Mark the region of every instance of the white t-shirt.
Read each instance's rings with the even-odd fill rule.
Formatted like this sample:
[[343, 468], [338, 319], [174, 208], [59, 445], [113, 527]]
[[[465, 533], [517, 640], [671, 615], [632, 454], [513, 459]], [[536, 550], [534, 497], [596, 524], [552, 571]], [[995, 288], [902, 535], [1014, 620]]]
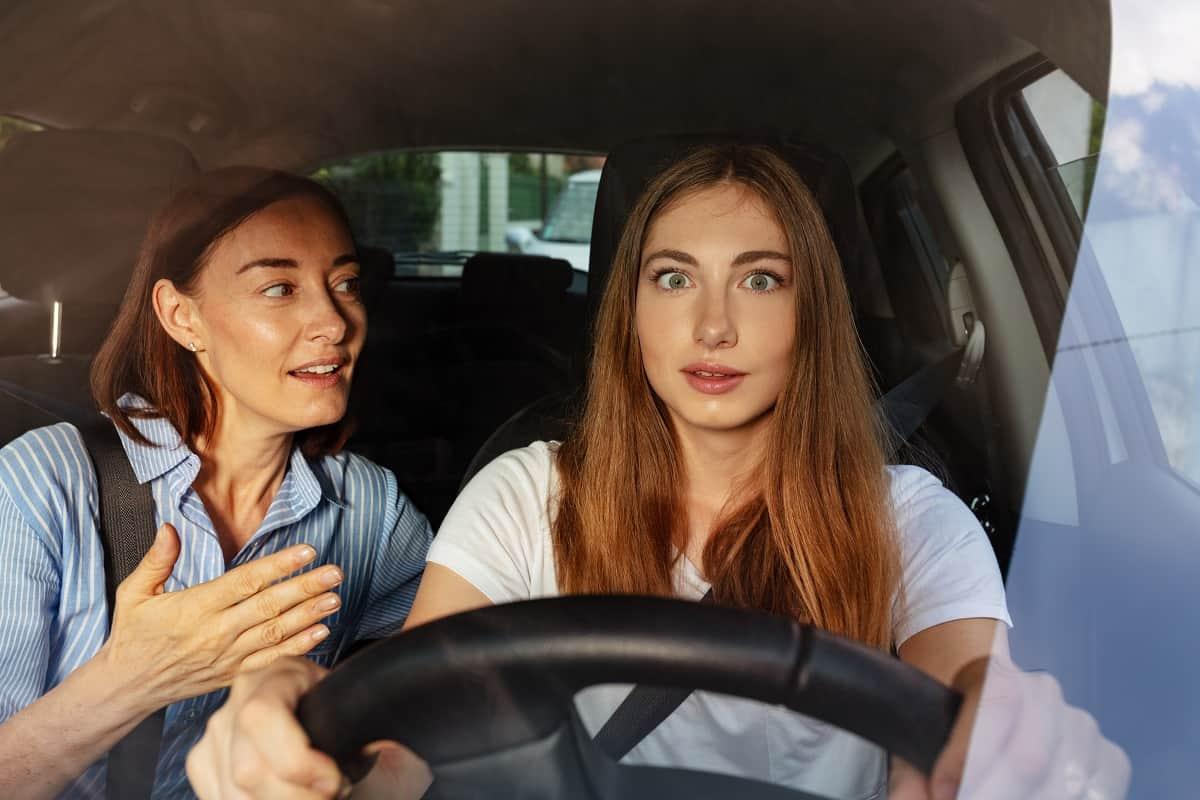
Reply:
[[[828, 797], [862, 799], [884, 796], [887, 762], [881, 749], [854, 735], [783, 708], [708, 692], [694, 692], [677, 710], [623, 759], [623, 763], [690, 768], [766, 780]], [[557, 497], [557, 472], [553, 464], [554, 443], [539, 442], [504, 454], [482, 469], [467, 485], [449, 511], [427, 557], [460, 575], [495, 603], [559, 595], [550, 529], [551, 499]], [[931, 474], [914, 466], [889, 467], [892, 501], [901, 544], [905, 606], [893, 609], [894, 638], [897, 645], [924, 629], [955, 619], [992, 618], [1010, 624], [1001, 577], [992, 549], [973, 514]], [[582, 720], [593, 736], [630, 691], [630, 685], [603, 685], [581, 691], [575, 700]], [[700, 599], [709, 587], [694, 565], [680, 557], [676, 574], [677, 591], [681, 597]]]

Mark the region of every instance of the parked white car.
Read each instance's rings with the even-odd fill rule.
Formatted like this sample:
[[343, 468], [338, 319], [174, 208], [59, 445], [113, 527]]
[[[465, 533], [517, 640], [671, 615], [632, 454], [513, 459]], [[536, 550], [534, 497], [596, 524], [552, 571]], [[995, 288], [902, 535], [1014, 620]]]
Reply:
[[537, 230], [521, 225], [508, 227], [505, 240], [511, 252], [541, 255], [567, 260], [576, 271], [588, 272], [592, 222], [601, 170], [586, 170], [571, 175], [541, 228]]

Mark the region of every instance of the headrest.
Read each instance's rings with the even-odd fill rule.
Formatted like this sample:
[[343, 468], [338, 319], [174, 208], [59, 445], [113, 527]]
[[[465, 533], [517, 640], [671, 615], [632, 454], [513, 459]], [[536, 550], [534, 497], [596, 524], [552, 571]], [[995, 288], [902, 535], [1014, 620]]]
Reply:
[[461, 298], [463, 303], [470, 305], [490, 305], [515, 303], [520, 306], [536, 306], [546, 299], [563, 295], [571, 283], [573, 276], [570, 262], [545, 256], [501, 253], [476, 253], [465, 262], [461, 282]]
[[620, 145], [609, 154], [602, 172], [595, 209], [589, 264], [589, 309], [594, 317], [627, 218], [641, 192], [656, 175], [692, 148], [707, 144], [760, 144], [770, 146], [791, 165], [814, 194], [822, 209], [843, 266], [852, 299], [858, 300], [863, 294], [859, 290], [879, 268], [866, 236], [853, 179], [845, 162], [832, 152], [816, 146], [790, 142], [776, 138], [728, 135], [679, 135], [636, 140]]
[[0, 285], [14, 296], [45, 302], [56, 300], [93, 304], [120, 303], [148, 222], [154, 211], [199, 170], [189, 150], [170, 140], [136, 133], [90, 131], [36, 131], [12, 138], [0, 152]]
[[360, 269], [360, 295], [369, 314], [375, 310], [386, 293], [387, 286], [395, 276], [395, 262], [393, 253], [389, 249], [367, 245], [357, 244]]

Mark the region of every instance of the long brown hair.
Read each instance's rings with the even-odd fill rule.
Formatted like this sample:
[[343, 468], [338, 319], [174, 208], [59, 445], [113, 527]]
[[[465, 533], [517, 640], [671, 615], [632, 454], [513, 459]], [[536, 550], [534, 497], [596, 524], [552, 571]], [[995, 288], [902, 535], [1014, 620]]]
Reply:
[[797, 174], [774, 152], [762, 146], [724, 145], [697, 148], [659, 174], [644, 192], [627, 221], [599, 308], [585, 402], [577, 425], [559, 448], [556, 461], [561, 483], [552, 529], [559, 583], [567, 593], [674, 594], [672, 576], [687, 530], [683, 467], [671, 423], [645, 377], [634, 319], [642, 246], [655, 214], [684, 194], [722, 183], [738, 183], [760, 194], [775, 211], [787, 238], [794, 269], [796, 342], [790, 376], [773, 409], [764, 454], [754, 476], [721, 514], [705, 547], [702, 567], [718, 602], [790, 616], [879, 647], [891, 646], [891, 610], [900, 574], [884, 459], [884, 431], [872, 405], [872, 390], [837, 253], [817, 202]]
[[[350, 232], [350, 222], [336, 197], [325, 187], [309, 179], [282, 172], [252, 167], [228, 167], [202, 173], [156, 212], [149, 225], [117, 317], [93, 361], [90, 376], [92, 394], [100, 407], [126, 435], [145, 444], [151, 444], [130, 421], [138, 417], [165, 417], [193, 449], [198, 438], [211, 438], [219, 415], [218, 394], [194, 356], [167, 335], [154, 312], [152, 294], [156, 281], [166, 277], [185, 295], [194, 292], [198, 277], [219, 240], [254, 214], [277, 201], [296, 196], [309, 196], [321, 201]], [[314, 457], [338, 451], [348, 438], [352, 424], [348, 417], [338, 422], [298, 433], [296, 439], [306, 456]], [[148, 401], [150, 408], [122, 407], [118, 401], [129, 392]]]

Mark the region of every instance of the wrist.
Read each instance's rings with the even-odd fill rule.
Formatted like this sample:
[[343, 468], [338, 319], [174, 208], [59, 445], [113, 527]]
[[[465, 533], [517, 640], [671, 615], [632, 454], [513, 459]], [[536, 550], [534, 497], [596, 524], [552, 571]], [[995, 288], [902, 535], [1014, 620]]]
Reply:
[[140, 720], [171, 702], [171, 698], [159, 697], [144, 670], [130, 665], [118, 657], [109, 640], [105, 642], [95, 656], [73, 673], [71, 677], [89, 685], [89, 696], [94, 697], [98, 705], [111, 709], [119, 717]]

